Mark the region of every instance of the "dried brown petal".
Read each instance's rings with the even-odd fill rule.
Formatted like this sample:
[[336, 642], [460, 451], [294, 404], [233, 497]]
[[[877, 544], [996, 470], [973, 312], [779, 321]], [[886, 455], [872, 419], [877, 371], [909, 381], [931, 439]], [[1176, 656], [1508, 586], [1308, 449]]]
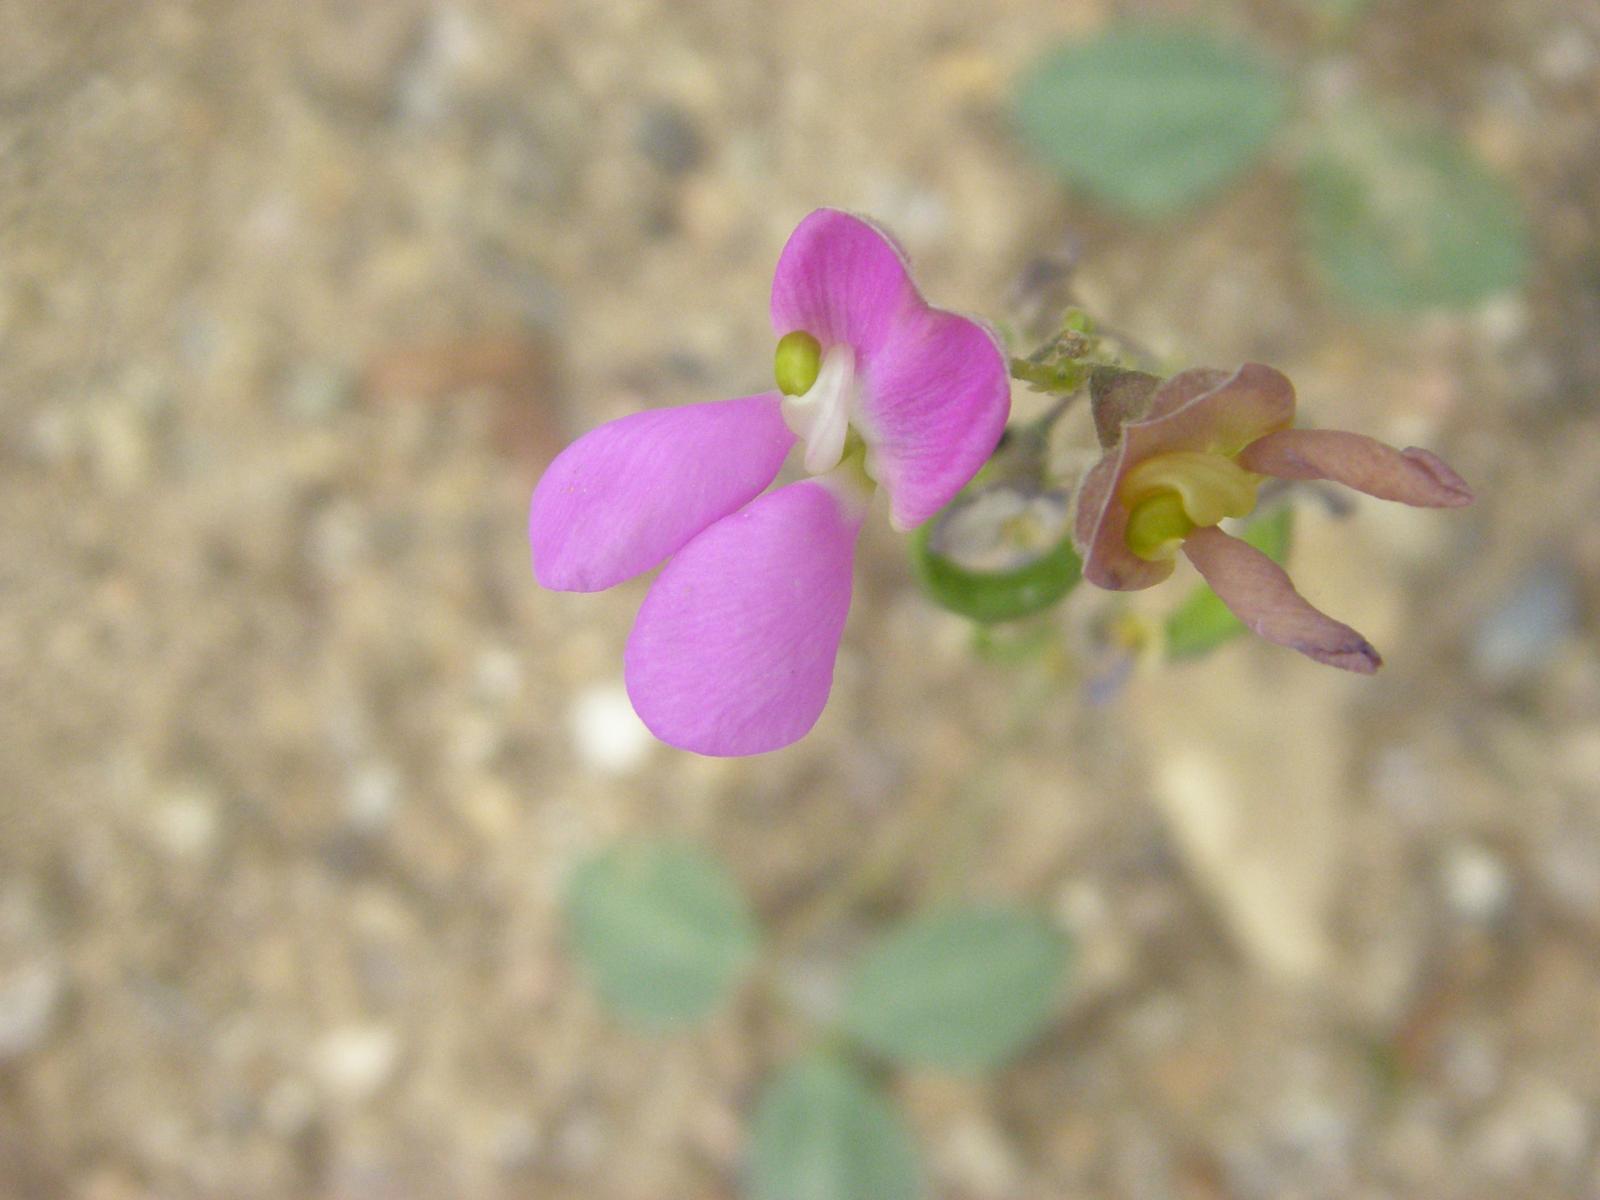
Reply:
[[1248, 362], [1233, 372], [1205, 369], [1187, 370], [1167, 380], [1152, 395], [1148, 418], [1123, 425], [1121, 442], [1089, 473], [1080, 489], [1074, 539], [1084, 559], [1084, 578], [1097, 586], [1117, 590], [1137, 590], [1158, 584], [1172, 573], [1172, 562], [1144, 560], [1133, 554], [1126, 543], [1127, 510], [1117, 495], [1126, 472], [1145, 459], [1175, 450], [1201, 451], [1231, 456], [1250, 443], [1290, 424], [1294, 413], [1294, 391], [1289, 379], [1273, 368]]
[[1364, 435], [1341, 431], [1296, 429], [1272, 433], [1248, 445], [1237, 458], [1241, 466], [1258, 473], [1299, 480], [1333, 480], [1375, 497], [1423, 507], [1460, 507], [1471, 503], [1474, 497], [1467, 483], [1432, 452], [1413, 447], [1401, 451]]
[[1315, 609], [1295, 589], [1287, 573], [1260, 550], [1211, 526], [1195, 530], [1184, 542], [1184, 552], [1219, 597], [1246, 626], [1265, 639], [1296, 650], [1320, 662], [1362, 674], [1372, 674], [1382, 665], [1380, 655], [1360, 633]]

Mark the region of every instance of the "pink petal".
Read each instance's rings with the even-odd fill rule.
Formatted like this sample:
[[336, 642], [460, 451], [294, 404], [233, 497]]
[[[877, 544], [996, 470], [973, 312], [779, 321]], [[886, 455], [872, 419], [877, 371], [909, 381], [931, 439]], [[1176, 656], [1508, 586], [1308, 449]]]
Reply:
[[1422, 507], [1457, 507], [1470, 504], [1474, 498], [1470, 488], [1448, 465], [1429, 451], [1413, 447], [1400, 451], [1372, 438], [1350, 432], [1295, 429], [1269, 434], [1246, 447], [1237, 461], [1248, 470], [1287, 479], [1336, 481], [1376, 497]]
[[866, 504], [853, 497], [841, 498], [830, 483], [815, 478], [780, 488], [711, 526], [670, 561], [648, 593], [625, 649], [625, 672], [629, 695], [641, 719], [662, 741], [703, 754], [725, 756], [756, 754], [789, 745], [811, 730], [826, 703], [851, 596], [852, 555]]
[[903, 318], [867, 368], [856, 418], [869, 449], [868, 469], [889, 494], [891, 523], [902, 531], [920, 524], [952, 500], [990, 458], [1004, 430], [1010, 409], [1009, 369], [1003, 349], [989, 329], [969, 318], [922, 306]]
[[846, 343], [856, 350], [858, 362], [868, 364], [903, 314], [923, 306], [900, 249], [885, 233], [866, 220], [835, 209], [819, 209], [802, 220], [783, 249], [774, 276], [770, 308], [774, 331], [780, 336], [800, 329], [809, 333], [824, 346]]
[[655, 566], [712, 523], [744, 505], [772, 483], [795, 439], [782, 418], [778, 392], [737, 399], [636, 413], [590, 431], [557, 456], [534, 489], [528, 530], [537, 580], [547, 588], [570, 591], [600, 591]]
[[1183, 541], [1184, 552], [1219, 597], [1246, 626], [1265, 639], [1296, 650], [1320, 662], [1362, 674], [1372, 674], [1382, 665], [1380, 655], [1357, 631], [1319, 612], [1298, 594], [1286, 572], [1258, 549], [1212, 526], [1195, 530]]
[[1170, 575], [1174, 565], [1168, 561], [1149, 562], [1133, 554], [1126, 542], [1127, 509], [1117, 495], [1128, 471], [1145, 459], [1171, 451], [1192, 450], [1232, 456], [1264, 436], [1288, 425], [1293, 419], [1295, 400], [1292, 383], [1282, 373], [1261, 364], [1247, 363], [1231, 373], [1209, 369], [1188, 370], [1166, 380], [1152, 395], [1148, 417], [1124, 425], [1121, 443], [1101, 460], [1080, 485], [1074, 539], [1084, 559], [1084, 578], [1097, 586], [1117, 590], [1138, 590], [1159, 583]]

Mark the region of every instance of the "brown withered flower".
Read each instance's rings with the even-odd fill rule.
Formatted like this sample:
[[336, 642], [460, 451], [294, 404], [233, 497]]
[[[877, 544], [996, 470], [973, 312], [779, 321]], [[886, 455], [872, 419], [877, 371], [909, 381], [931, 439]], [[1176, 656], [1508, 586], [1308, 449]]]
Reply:
[[1296, 395], [1288, 378], [1273, 368], [1249, 362], [1233, 372], [1194, 368], [1163, 381], [1129, 372], [1097, 389], [1097, 423], [1108, 452], [1085, 478], [1080, 490], [1074, 532], [1087, 581], [1112, 590], [1139, 590], [1168, 578], [1180, 548], [1227, 606], [1256, 634], [1329, 665], [1370, 674], [1382, 664], [1379, 654], [1360, 633], [1320, 612], [1299, 595], [1285, 571], [1259, 550], [1219, 529], [1219, 522], [1251, 513], [1263, 478], [1336, 481], [1376, 497], [1422, 507], [1460, 507], [1473, 502], [1469, 486], [1436, 455], [1416, 447], [1399, 450], [1354, 432], [1292, 428]]

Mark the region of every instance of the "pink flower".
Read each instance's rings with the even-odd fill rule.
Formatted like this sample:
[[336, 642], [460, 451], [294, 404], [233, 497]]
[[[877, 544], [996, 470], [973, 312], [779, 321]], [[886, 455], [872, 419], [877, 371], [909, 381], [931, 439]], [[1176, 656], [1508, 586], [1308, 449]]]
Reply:
[[1120, 425], [1120, 438], [1082, 482], [1074, 536], [1084, 560], [1084, 578], [1099, 586], [1117, 590], [1141, 590], [1169, 577], [1180, 548], [1226, 605], [1257, 634], [1330, 665], [1369, 674], [1382, 665], [1378, 653], [1358, 632], [1318, 611], [1297, 593], [1284, 570], [1256, 548], [1219, 530], [1219, 521], [1251, 513], [1262, 477], [1338, 481], [1376, 497], [1424, 507], [1457, 507], [1472, 503], [1472, 491], [1450, 467], [1429, 451], [1413, 448], [1400, 451], [1356, 433], [1291, 428], [1296, 404], [1292, 384], [1280, 371], [1249, 363], [1232, 372], [1202, 369], [1181, 372], [1147, 393], [1144, 416]]
[[[895, 244], [868, 221], [826, 208], [808, 215], [791, 235], [776, 268], [771, 301], [780, 391], [630, 415], [587, 433], [555, 459], [534, 492], [529, 524], [535, 575], [544, 587], [575, 592], [606, 589], [670, 559], [646, 596], [625, 649], [625, 679], [633, 706], [656, 737], [679, 747], [711, 755], [750, 755], [786, 746], [810, 731], [825, 705], [849, 604], [855, 540], [877, 484], [888, 494], [891, 524], [904, 531], [924, 521], [953, 498], [987, 460], [1000, 439], [1009, 411], [1008, 368], [1000, 345], [983, 325], [924, 303]], [[766, 492], [798, 439], [808, 479]]]

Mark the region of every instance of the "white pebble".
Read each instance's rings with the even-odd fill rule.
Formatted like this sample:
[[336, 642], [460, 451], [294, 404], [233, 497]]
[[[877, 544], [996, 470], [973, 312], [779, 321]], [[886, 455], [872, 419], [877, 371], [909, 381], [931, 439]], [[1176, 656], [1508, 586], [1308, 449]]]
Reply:
[[568, 729], [580, 758], [595, 769], [611, 774], [626, 774], [642, 764], [653, 743], [653, 737], [634, 712], [623, 686], [619, 682], [588, 687], [578, 694], [569, 711]]
[[313, 1057], [313, 1067], [318, 1078], [329, 1091], [347, 1100], [360, 1101], [376, 1093], [389, 1079], [398, 1057], [399, 1041], [394, 1031], [386, 1025], [369, 1023], [343, 1026], [329, 1031], [317, 1043]]
[[364, 832], [376, 832], [387, 826], [399, 802], [401, 787], [400, 775], [394, 766], [386, 762], [379, 761], [365, 764], [355, 770], [348, 785], [345, 803], [346, 816], [352, 826]]
[[154, 812], [151, 824], [152, 836], [161, 849], [175, 859], [202, 860], [207, 857], [216, 839], [218, 820], [214, 797], [201, 787], [183, 787], [172, 792]]
[[44, 1039], [53, 1024], [62, 989], [61, 972], [52, 962], [35, 962], [0, 975], [0, 1061], [18, 1056], [34, 1048]]
[[1512, 884], [1508, 871], [1498, 859], [1483, 847], [1471, 843], [1453, 847], [1444, 863], [1443, 878], [1445, 893], [1452, 910], [1465, 919], [1476, 922], [1485, 923], [1495, 920], [1503, 913], [1511, 898]]

